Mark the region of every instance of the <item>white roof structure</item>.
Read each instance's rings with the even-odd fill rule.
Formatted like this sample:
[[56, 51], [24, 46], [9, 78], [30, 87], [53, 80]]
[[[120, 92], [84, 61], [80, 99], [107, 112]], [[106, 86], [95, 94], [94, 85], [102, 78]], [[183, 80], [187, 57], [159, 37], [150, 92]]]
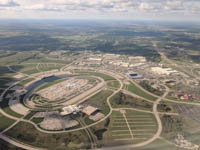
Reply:
[[173, 70], [170, 68], [165, 68], [157, 67], [153, 67], [151, 68], [152, 72], [153, 72], [160, 75], [169, 75], [173, 73], [178, 73], [178, 71], [174, 70]]
[[94, 57], [90, 57], [89, 60], [94, 61], [101, 61], [102, 59], [103, 58]]
[[98, 110], [98, 108], [88, 105], [87, 107], [83, 108], [82, 112], [88, 115], [90, 115], [96, 111]]
[[60, 114], [64, 116], [65, 115], [67, 115], [78, 112], [80, 111], [79, 107], [78, 107], [74, 105], [70, 105], [61, 109], [63, 110]]

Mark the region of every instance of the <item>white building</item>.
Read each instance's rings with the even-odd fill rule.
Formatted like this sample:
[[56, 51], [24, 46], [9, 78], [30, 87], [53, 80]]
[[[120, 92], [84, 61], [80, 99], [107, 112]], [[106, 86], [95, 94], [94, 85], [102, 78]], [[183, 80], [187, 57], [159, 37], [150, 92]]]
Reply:
[[92, 61], [101, 61], [102, 59], [103, 58], [95, 57], [90, 57], [89, 60]]
[[152, 66], [151, 71], [159, 75], [168, 75], [176, 73], [178, 73], [178, 71], [174, 70], [173, 70], [170, 68], [165, 68], [157, 67], [153, 67]]
[[63, 116], [72, 114], [76, 114], [76, 113], [80, 112], [80, 107], [78, 107], [74, 105], [69, 105], [69, 106], [62, 108], [62, 112], [60, 114]]

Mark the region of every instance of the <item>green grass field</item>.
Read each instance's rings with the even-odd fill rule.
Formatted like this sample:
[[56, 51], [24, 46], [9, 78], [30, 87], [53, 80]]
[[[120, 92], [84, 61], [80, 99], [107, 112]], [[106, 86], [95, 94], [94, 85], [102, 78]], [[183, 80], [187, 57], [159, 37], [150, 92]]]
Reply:
[[147, 93], [140, 89], [134, 84], [132, 82], [128, 85], [124, 86], [124, 90], [125, 89], [133, 93], [135, 93], [135, 94], [150, 100], [155, 101], [157, 98]]
[[18, 83], [21, 85], [24, 85], [34, 80], [34, 78], [29, 78], [24, 80]]
[[28, 144], [37, 147], [45, 148], [51, 150], [58, 150], [65, 149], [70, 150], [79, 149], [83, 149], [90, 148], [90, 146], [87, 135], [84, 130], [79, 131], [75, 132], [67, 133], [55, 134], [51, 134], [43, 133], [37, 130], [36, 130], [34, 126], [28, 123], [23, 122], [19, 122], [19, 123], [5, 133], [6, 135], [26, 144]]
[[41, 63], [40, 65], [39, 63], [38, 69], [41, 71], [48, 71], [56, 69], [60, 69], [62, 67], [66, 65], [64, 64], [47, 64], [49, 63], [45, 64]]
[[5, 85], [11, 81], [4, 79], [0, 79], [0, 88], [5, 88], [9, 86]]
[[107, 100], [107, 96], [108, 98], [113, 92], [109, 90], [103, 90], [101, 91], [90, 98], [85, 102], [91, 102], [95, 104], [100, 105], [103, 109], [101, 112], [106, 115], [110, 110], [108, 105], [106, 101]]
[[147, 101], [134, 97], [124, 94], [120, 92], [116, 94], [111, 98], [111, 100], [110, 101], [113, 108], [135, 108], [139, 109], [152, 111], [153, 105], [153, 104]]
[[96, 72], [82, 71], [75, 71], [76, 73], [81, 74], [86, 74], [91, 75], [98, 76], [104, 79], [105, 81], [116, 80], [116, 79], [108, 75], [102, 73]]
[[13, 145], [1, 139], [0, 140], [0, 150], [26, 150], [24, 149], [20, 148]]
[[45, 118], [32, 118], [31, 121], [37, 124], [41, 123], [44, 119]]
[[109, 81], [108, 83], [107, 81], [107, 86], [111, 88], [117, 88], [117, 90], [120, 86], [120, 85], [119, 81]]
[[36, 69], [31, 69], [33, 70], [28, 70], [21, 72], [28, 75], [29, 75], [37, 73], [41, 72], [40, 71]]
[[39, 91], [54, 85], [62, 82], [66, 80], [67, 79], [59, 79], [61, 80], [57, 80], [52, 82], [46, 83], [38, 88], [36, 91]]
[[38, 112], [35, 111], [31, 111], [31, 112], [27, 114], [24, 118], [24, 119], [28, 120], [32, 117]]
[[[157, 123], [153, 115], [148, 113], [144, 113], [131, 110], [126, 110], [125, 116], [128, 122], [129, 126], [129, 128], [124, 117], [122, 113], [118, 111], [113, 111], [113, 112], [110, 118], [110, 124], [109, 122], [108, 130], [104, 133], [103, 144], [106, 146], [113, 146], [131, 144], [135, 144], [146, 141], [147, 140], [153, 136], [156, 132], [157, 128]], [[132, 138], [131, 131], [133, 135], [133, 140]], [[130, 131], [129, 129], [130, 126]]]
[[19, 118], [23, 117], [23, 115], [17, 113], [11, 110], [9, 106], [8, 105], [8, 100], [4, 100], [0, 102], [0, 106], [3, 110], [4, 112], [12, 116]]
[[133, 149], [136, 150], [183, 150], [185, 149], [180, 149], [175, 146], [176, 145], [170, 144], [167, 142], [161, 139], [158, 139], [153, 142], [145, 146], [138, 148]]
[[15, 121], [6, 117], [1, 114], [0, 115], [0, 131], [2, 131], [14, 123]]

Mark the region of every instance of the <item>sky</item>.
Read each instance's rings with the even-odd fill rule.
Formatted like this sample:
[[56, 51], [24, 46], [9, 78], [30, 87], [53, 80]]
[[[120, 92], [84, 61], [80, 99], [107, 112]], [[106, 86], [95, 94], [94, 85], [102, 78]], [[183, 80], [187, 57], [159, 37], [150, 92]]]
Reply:
[[200, 21], [200, 0], [0, 0], [0, 19], [91, 19], [122, 20], [159, 20], [194, 21]]

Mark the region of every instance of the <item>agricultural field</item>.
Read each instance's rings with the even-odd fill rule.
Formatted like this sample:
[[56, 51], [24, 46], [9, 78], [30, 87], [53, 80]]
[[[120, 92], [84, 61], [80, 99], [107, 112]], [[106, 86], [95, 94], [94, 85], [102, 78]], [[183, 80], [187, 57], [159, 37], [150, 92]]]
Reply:
[[53, 70], [58, 70], [64, 66], [64, 64], [47, 64], [37, 63], [39, 64], [35, 64], [35, 67], [31, 69], [23, 70], [22, 73], [30, 75], [31, 74], [42, 72]]
[[13, 75], [14, 77], [15, 73], [11, 71], [5, 66], [0, 66], [0, 88], [5, 88], [9, 86], [8, 84], [9, 84], [14, 81]]

